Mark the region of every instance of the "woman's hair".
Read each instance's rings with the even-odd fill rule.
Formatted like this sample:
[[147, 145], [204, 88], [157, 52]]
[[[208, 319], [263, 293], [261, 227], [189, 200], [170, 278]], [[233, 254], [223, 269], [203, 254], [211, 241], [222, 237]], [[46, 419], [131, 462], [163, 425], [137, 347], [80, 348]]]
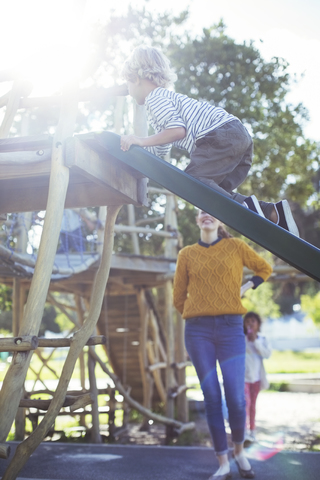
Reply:
[[158, 49], [154, 47], [141, 46], [135, 48], [124, 64], [122, 71], [122, 75], [125, 80], [133, 82], [136, 81], [137, 77], [142, 79], [145, 78], [149, 80], [159, 87], [167, 87], [174, 83], [177, 77], [171, 68], [168, 58]]
[[262, 320], [260, 316], [256, 313], [252, 311], [250, 311], [246, 313], [243, 319], [244, 327], [244, 333], [247, 334], [247, 329], [245, 323], [248, 318], [253, 318], [258, 322], [259, 326], [258, 331], [260, 331], [261, 323], [262, 325]]
[[222, 238], [232, 238], [232, 235], [227, 231], [223, 225], [220, 225], [218, 228], [218, 236]]

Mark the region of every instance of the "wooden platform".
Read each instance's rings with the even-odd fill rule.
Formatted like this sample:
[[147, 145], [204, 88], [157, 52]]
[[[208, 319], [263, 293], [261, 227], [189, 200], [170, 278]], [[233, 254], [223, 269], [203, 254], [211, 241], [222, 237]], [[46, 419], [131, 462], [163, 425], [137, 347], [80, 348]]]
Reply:
[[[97, 327], [99, 333], [106, 336], [110, 362], [115, 373], [120, 380], [131, 387], [131, 396], [141, 403], [143, 399], [143, 387], [139, 354], [141, 327], [141, 314], [137, 294], [141, 288], [146, 289], [156, 287], [161, 287], [168, 278], [173, 278], [175, 267], [175, 260], [166, 258], [127, 254], [113, 254], [110, 272], [103, 304]], [[56, 278], [50, 284], [49, 291], [54, 292], [77, 294], [90, 300], [93, 282], [99, 264], [99, 260], [82, 272], [66, 277]], [[32, 278], [32, 273], [29, 269], [25, 270], [22, 265], [19, 265], [12, 261], [2, 262], [0, 256], [0, 283], [12, 287], [14, 278], [20, 278], [21, 287], [28, 291]], [[155, 387], [152, 401], [159, 401], [159, 394]], [[80, 254], [69, 254], [69, 263], [74, 256], [80, 259]], [[59, 265], [62, 263], [57, 260], [54, 264]], [[161, 331], [161, 324], [157, 324], [160, 331]]]
[[[147, 205], [147, 190], [145, 177], [140, 173], [118, 161], [105, 151], [99, 151], [92, 134], [76, 136], [68, 139], [65, 144], [65, 164], [70, 170], [70, 176], [65, 208], [129, 204], [140, 205]], [[19, 137], [0, 140], [0, 213], [7, 213], [46, 210], [51, 164], [51, 154], [53, 137], [45, 135], [30, 137]]]

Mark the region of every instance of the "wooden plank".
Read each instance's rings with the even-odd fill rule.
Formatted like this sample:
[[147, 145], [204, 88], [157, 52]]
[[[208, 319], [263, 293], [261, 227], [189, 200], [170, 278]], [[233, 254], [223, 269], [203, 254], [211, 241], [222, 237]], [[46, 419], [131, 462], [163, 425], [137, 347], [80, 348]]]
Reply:
[[40, 135], [20, 137], [13, 137], [4, 139], [0, 139], [0, 152], [13, 152], [31, 150], [35, 150], [36, 151], [43, 148], [52, 148], [53, 136], [45, 134]]
[[[126, 168], [123, 170], [121, 163], [105, 154], [103, 157], [100, 155], [77, 137], [69, 139], [66, 144], [66, 165], [73, 170], [77, 171], [94, 183], [104, 186], [110, 187], [120, 192], [134, 201], [132, 202], [138, 204], [142, 203], [138, 195], [138, 188], [137, 180], [141, 175], [137, 177], [129, 173]], [[145, 188], [144, 196], [146, 201], [146, 190]]]
[[26, 336], [0, 338], [0, 351], [3, 352], [12, 352], [10, 351], [20, 352], [34, 350], [38, 347], [38, 340], [37, 336], [33, 335], [24, 335]]
[[[63, 347], [67, 347], [71, 346], [72, 338], [56, 338], [58, 339], [51, 338], [53, 339], [47, 338], [39, 338], [38, 342], [38, 346], [39, 348], [46, 347], [54, 348]], [[86, 345], [94, 345], [105, 344], [106, 342], [106, 337], [102, 335], [98, 336], [94, 336], [90, 337], [86, 343]]]
[[[7, 213], [33, 211], [46, 209], [48, 195], [49, 177], [45, 176], [35, 178], [30, 178], [26, 183], [26, 179], [20, 178], [14, 181], [8, 180], [4, 182], [0, 181], [0, 213]], [[65, 204], [65, 208], [70, 208], [107, 205], [111, 206], [117, 204], [136, 203], [132, 199], [111, 187], [108, 188], [91, 183], [87, 181], [84, 183], [69, 184]]]
[[[93, 150], [103, 157], [101, 158], [106, 158], [106, 155], [109, 160], [112, 159], [116, 164], [119, 163], [118, 159], [113, 155], [110, 154], [107, 149], [101, 146], [98, 140], [99, 134], [94, 132], [90, 132], [90, 133], [78, 135], [75, 135], [75, 138], [77, 138], [88, 145]], [[134, 178], [141, 179], [145, 182], [146, 177], [137, 170], [126, 164], [126, 169]]]
[[[31, 176], [33, 172], [38, 173], [40, 168], [44, 169], [42, 163], [46, 162], [47, 164], [44, 172], [50, 173], [51, 153], [51, 148], [35, 150], [30, 151], [0, 152], [1, 179], [8, 178], [13, 178], [18, 175], [21, 176], [20, 172], [22, 167], [25, 166], [25, 175]], [[19, 170], [16, 169], [19, 165]], [[33, 165], [33, 171], [31, 166], [31, 165]]]

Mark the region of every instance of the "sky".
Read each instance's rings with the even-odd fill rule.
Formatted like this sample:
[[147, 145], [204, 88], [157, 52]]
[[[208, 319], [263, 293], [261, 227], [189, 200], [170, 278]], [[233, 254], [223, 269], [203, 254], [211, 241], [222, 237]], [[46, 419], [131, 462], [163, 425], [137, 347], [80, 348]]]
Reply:
[[[304, 129], [305, 135], [312, 140], [320, 141], [320, 97], [318, 90], [320, 83], [320, 0], [314, 0], [178, 0], [149, 0], [147, 4], [151, 10], [180, 12], [189, 5], [190, 15], [188, 29], [196, 35], [201, 33], [202, 29], [217, 23], [222, 18], [227, 28], [226, 33], [238, 42], [253, 40], [263, 57], [267, 60], [275, 56], [284, 57], [290, 64], [289, 71], [300, 78], [299, 82], [293, 85], [287, 100], [294, 104], [302, 103], [308, 109], [310, 118]], [[41, 86], [49, 87], [59, 80], [62, 75], [69, 76], [76, 72], [80, 65], [90, 24], [98, 20], [102, 22], [109, 17], [110, 6], [116, 3], [104, 0], [27, 0], [1, 0], [0, 35], [0, 71], [17, 66], [22, 67], [34, 82], [35, 86], [34, 93], [41, 94]], [[143, 0], [121, 0], [116, 4], [118, 9], [125, 9], [128, 4], [140, 6]], [[38, 61], [30, 62], [30, 55], [41, 51]]]

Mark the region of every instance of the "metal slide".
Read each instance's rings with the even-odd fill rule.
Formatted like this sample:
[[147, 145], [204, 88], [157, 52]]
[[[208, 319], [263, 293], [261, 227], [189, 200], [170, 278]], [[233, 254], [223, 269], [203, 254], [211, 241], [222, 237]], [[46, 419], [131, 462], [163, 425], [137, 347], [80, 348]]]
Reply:
[[110, 155], [123, 162], [185, 200], [209, 213], [227, 225], [271, 252], [286, 262], [317, 281], [320, 281], [320, 250], [271, 222], [212, 189], [198, 180], [158, 157], [137, 146], [132, 146], [128, 152], [123, 152], [120, 148], [120, 136], [111, 132], [103, 132], [98, 134], [79, 135], [85, 142], [90, 135], [92, 141]]

